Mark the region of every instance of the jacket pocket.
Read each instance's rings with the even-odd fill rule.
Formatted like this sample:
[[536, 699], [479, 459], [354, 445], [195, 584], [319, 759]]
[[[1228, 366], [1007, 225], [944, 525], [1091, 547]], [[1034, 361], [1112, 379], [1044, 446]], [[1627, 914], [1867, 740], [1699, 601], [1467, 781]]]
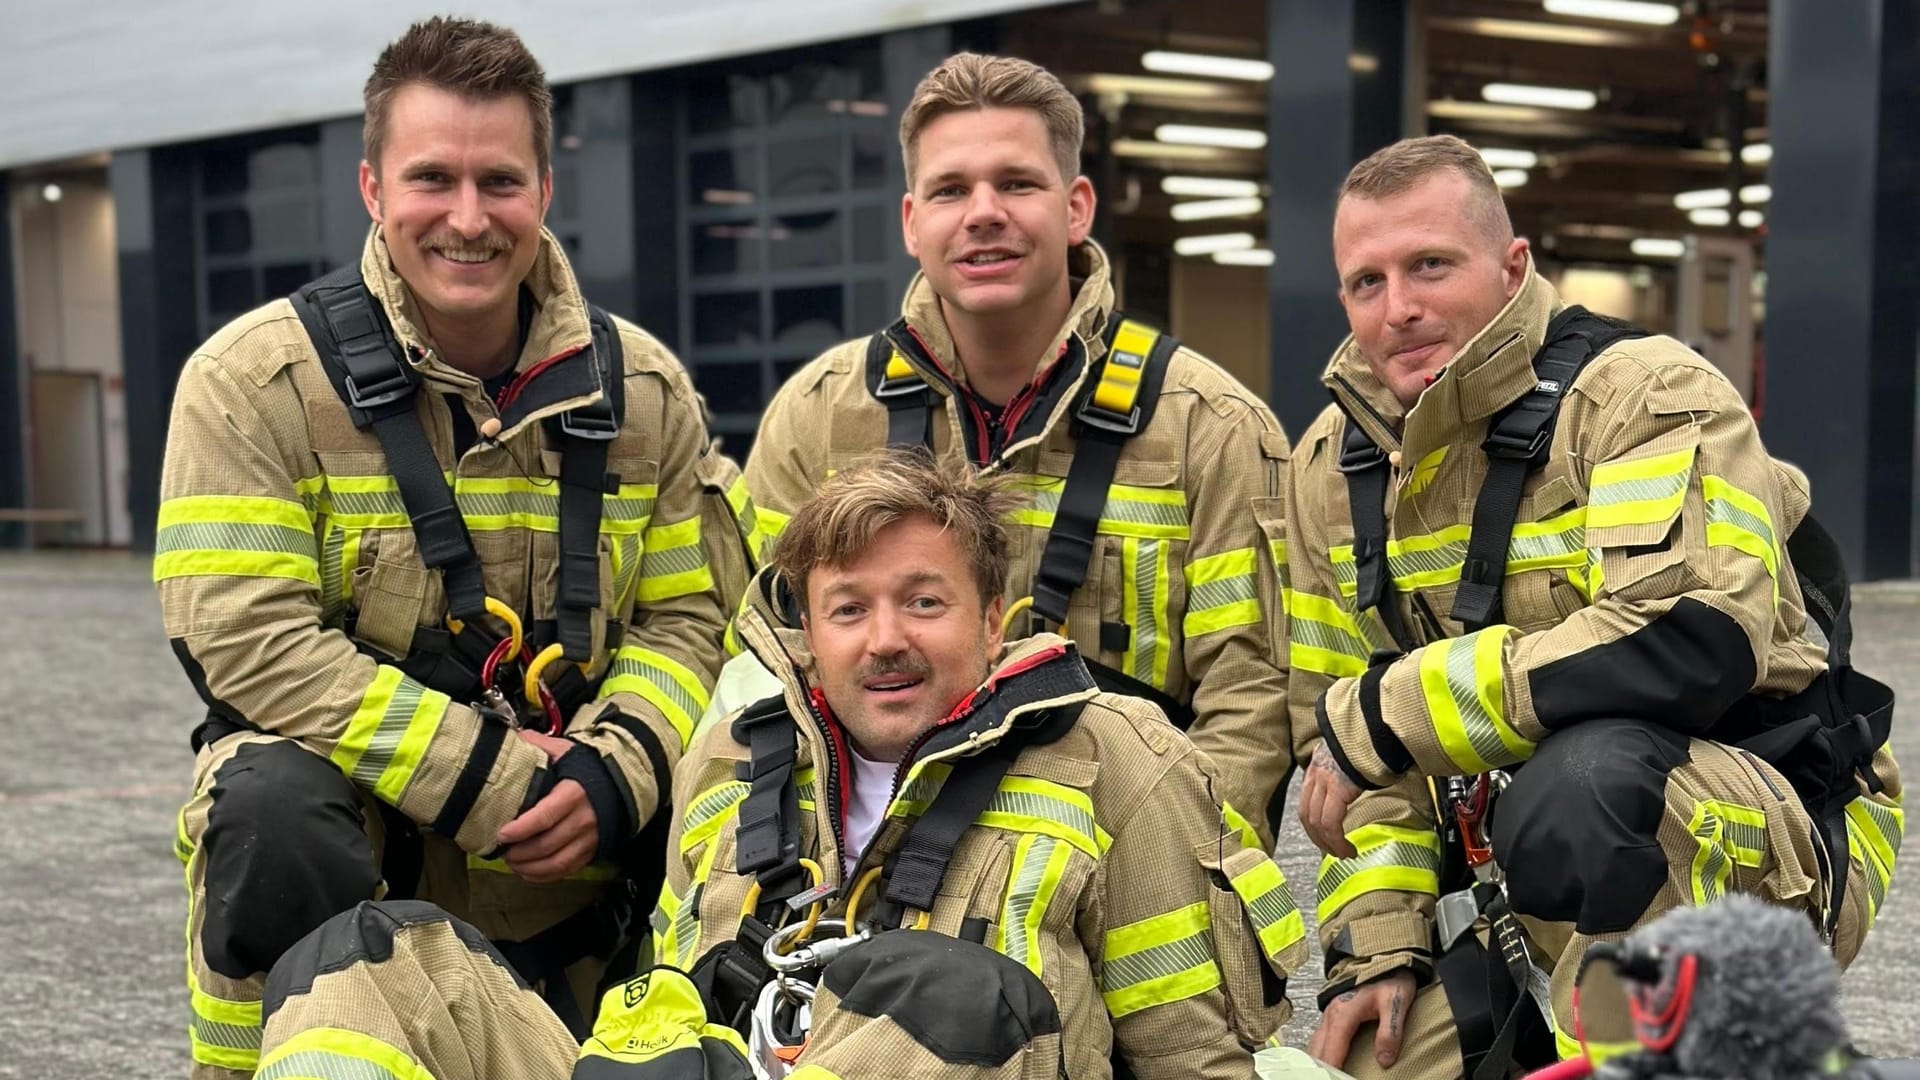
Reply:
[[1624, 599], [1678, 595], [1698, 587], [1702, 581], [1688, 564], [1687, 554], [1703, 531], [1698, 499], [1688, 497], [1693, 487], [1699, 435], [1694, 427], [1678, 430], [1637, 449], [1631, 457], [1614, 459], [1595, 466], [1590, 477], [1586, 521], [1589, 596], [1603, 592]]
[[435, 573], [423, 566], [410, 533], [390, 530], [365, 538], [362, 542], [373, 549], [371, 566], [364, 563], [353, 570], [354, 613], [352, 638], [389, 657], [403, 660], [410, 652], [413, 638], [431, 599], [437, 603], [442, 589]]
[[1278, 864], [1260, 849], [1238, 846], [1238, 838], [1228, 837], [1200, 849], [1201, 864], [1210, 871], [1207, 904], [1211, 937], [1226, 999], [1230, 1027], [1244, 1044], [1256, 1047], [1273, 1035], [1291, 1014], [1286, 995], [1286, 976], [1308, 958], [1304, 921]]

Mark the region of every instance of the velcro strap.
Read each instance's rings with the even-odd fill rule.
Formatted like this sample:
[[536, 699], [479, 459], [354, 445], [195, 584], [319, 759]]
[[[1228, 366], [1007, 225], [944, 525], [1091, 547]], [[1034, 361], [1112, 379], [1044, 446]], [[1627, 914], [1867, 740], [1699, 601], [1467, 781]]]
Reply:
[[916, 820], [891, 861], [886, 900], [908, 910], [930, 911], [957, 842], [991, 802], [1018, 749], [1004, 739], [988, 749], [959, 761], [925, 812]]

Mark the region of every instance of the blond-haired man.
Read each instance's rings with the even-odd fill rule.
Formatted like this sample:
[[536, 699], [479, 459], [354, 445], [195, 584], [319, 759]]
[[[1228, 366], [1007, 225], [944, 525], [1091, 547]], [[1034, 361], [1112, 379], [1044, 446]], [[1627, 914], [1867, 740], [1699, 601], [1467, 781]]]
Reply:
[[168, 636], [210, 713], [194, 734], [195, 780], [176, 838], [188, 874], [192, 1059], [197, 1077], [251, 1075], [259, 1059], [263, 977], [286, 948], [329, 917], [375, 895], [430, 895], [476, 922], [576, 1022], [622, 937], [624, 855], [651, 893], [665, 824], [648, 832], [721, 659], [723, 613], [744, 583], [746, 551], [724, 500], [734, 469], [712, 454], [698, 398], [678, 361], [646, 332], [589, 307], [543, 218], [551, 200], [551, 95], [539, 64], [511, 31], [471, 20], [434, 18], [415, 25], [382, 52], [367, 83], [362, 195], [373, 222], [361, 260], [223, 327], [186, 363], [175, 398], [162, 485], [155, 573]]
[[1294, 761], [1284, 707], [1285, 668], [1274, 554], [1283, 540], [1281, 510], [1288, 443], [1265, 404], [1210, 361], [1117, 310], [1107, 254], [1089, 237], [1096, 192], [1078, 169], [1084, 122], [1080, 105], [1052, 74], [1024, 60], [962, 53], [924, 77], [901, 119], [900, 136], [909, 187], [901, 202], [906, 249], [921, 263], [895, 325], [830, 350], [789, 378], [767, 410], [746, 470], [761, 529], [771, 538], [837, 467], [882, 445], [914, 445], [1020, 478], [1025, 489], [1005, 601], [1028, 612], [1020, 626], [1059, 631], [1076, 642], [1101, 686], [1158, 703], [1216, 763], [1219, 796], [1271, 838], [1269, 812]]
[[[1739, 890], [1806, 911], [1849, 963], [1877, 913], [1901, 838], [1900, 777], [1885, 742], [1891, 694], [1847, 666], [1844, 579], [1818, 527], [1799, 529], [1810, 505], [1802, 474], [1769, 458], [1743, 401], [1714, 367], [1679, 343], [1567, 306], [1536, 271], [1483, 159], [1461, 139], [1439, 136], [1398, 142], [1356, 165], [1340, 193], [1332, 244], [1351, 332], [1323, 376], [1336, 400], [1306, 433], [1294, 462], [1288, 556], [1294, 721], [1320, 731], [1299, 809], [1310, 836], [1329, 854], [1319, 875], [1320, 932], [1330, 968], [1312, 1052], [1360, 1076], [1481, 1077], [1579, 1052], [1570, 1006], [1587, 943], [1625, 932], [1672, 908]], [[1592, 993], [1581, 999], [1590, 1051], [1628, 1035], [1619, 1001]]]
[[[1109, 1077], [1120, 1062], [1132, 1077], [1252, 1078], [1255, 1052], [1288, 1016], [1284, 978], [1304, 957], [1304, 926], [1277, 865], [1212, 799], [1208, 764], [1150, 703], [1097, 690], [1074, 645], [1054, 635], [1002, 641], [1003, 590], [1016, 538], [1005, 522], [1014, 501], [1005, 476], [980, 480], [966, 464], [895, 451], [842, 468], [794, 517], [739, 620], [739, 634], [781, 682], [780, 692], [707, 729], [681, 764], [667, 883], [654, 919], [656, 959], [693, 974], [663, 968], [608, 995], [576, 1076], [614, 1077], [744, 1076], [742, 1030], [770, 1031], [768, 955], [839, 957], [814, 974], [812, 1031], [796, 1061], [799, 1077]], [[444, 914], [369, 905], [331, 922], [273, 972], [268, 1061], [344, 1044], [339, 1031], [376, 1036], [404, 1063], [443, 1079], [565, 1076], [573, 1048], [549, 1013], [511, 984]], [[454, 986], [453, 996], [415, 1010], [409, 987]]]

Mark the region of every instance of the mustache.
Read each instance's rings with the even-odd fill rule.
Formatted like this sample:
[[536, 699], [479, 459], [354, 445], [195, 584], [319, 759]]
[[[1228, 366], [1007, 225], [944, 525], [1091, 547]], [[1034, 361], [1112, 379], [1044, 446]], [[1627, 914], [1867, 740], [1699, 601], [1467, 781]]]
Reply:
[[431, 234], [423, 241], [421, 246], [430, 250], [447, 250], [463, 252], [479, 252], [488, 253], [505, 252], [513, 246], [510, 238], [498, 233], [490, 232], [476, 238], [468, 238], [451, 231], [442, 231]]
[[923, 679], [930, 675], [932, 669], [921, 658], [903, 655], [883, 658], [863, 666], [856, 674], [856, 678], [861, 681], [892, 675], [904, 675], [912, 678]]

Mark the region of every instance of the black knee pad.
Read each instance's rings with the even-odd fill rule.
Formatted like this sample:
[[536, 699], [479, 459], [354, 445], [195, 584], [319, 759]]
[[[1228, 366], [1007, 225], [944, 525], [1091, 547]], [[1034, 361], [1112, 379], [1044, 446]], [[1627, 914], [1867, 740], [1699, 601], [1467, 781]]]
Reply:
[[418, 900], [363, 901], [332, 917], [287, 949], [271, 969], [263, 996], [263, 1020], [270, 1018], [288, 998], [309, 993], [318, 977], [347, 969], [357, 963], [380, 963], [392, 957], [395, 935], [405, 927], [445, 923], [468, 950], [491, 961], [522, 990], [528, 986], [478, 930], [431, 903]]
[[362, 806], [350, 781], [329, 761], [288, 742], [245, 745], [216, 771], [211, 792], [213, 803], [202, 842], [205, 858], [202, 946], [209, 967], [237, 980], [268, 971], [285, 951], [328, 918], [372, 896], [381, 878], [367, 836]]
[[1515, 912], [1541, 919], [1573, 923], [1581, 933], [1595, 934], [1628, 930], [1652, 902], [1668, 876], [1668, 860], [1658, 841], [1668, 774], [1689, 759], [1686, 735], [1636, 721], [1594, 720], [1548, 735], [1497, 802], [1492, 831], [1493, 850], [1507, 878], [1509, 898]]

